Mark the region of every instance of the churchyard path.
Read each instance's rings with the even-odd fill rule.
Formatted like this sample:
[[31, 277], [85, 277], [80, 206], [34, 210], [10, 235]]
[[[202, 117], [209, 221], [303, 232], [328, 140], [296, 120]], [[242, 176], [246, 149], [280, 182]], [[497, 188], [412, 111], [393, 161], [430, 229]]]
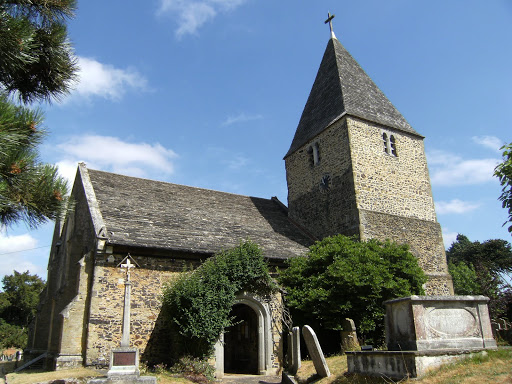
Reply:
[[226, 374], [222, 379], [222, 384], [272, 384], [281, 383], [281, 376], [267, 376], [257, 375], [235, 374]]

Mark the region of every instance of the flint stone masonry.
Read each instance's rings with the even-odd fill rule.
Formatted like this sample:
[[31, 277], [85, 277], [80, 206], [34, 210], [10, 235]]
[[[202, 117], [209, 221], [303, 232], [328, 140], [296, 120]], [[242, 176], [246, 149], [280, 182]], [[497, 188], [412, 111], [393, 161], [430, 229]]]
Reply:
[[316, 334], [310, 326], [306, 325], [302, 328], [302, 333], [310, 356], [312, 360], [318, 375], [322, 377], [329, 377], [331, 374], [320, 345], [317, 338]]
[[[285, 158], [289, 193], [288, 198], [290, 217], [309, 230], [318, 239], [337, 234], [356, 235], [363, 240], [372, 238], [410, 244], [412, 252], [429, 279], [426, 285], [426, 294], [453, 295], [453, 285], [448, 271], [441, 229], [436, 219], [427, 165], [421, 136], [387, 127], [346, 115], [328, 127], [296, 151]], [[398, 148], [398, 158], [384, 153], [381, 133], [384, 128], [395, 136]], [[313, 167], [308, 159], [311, 155], [307, 150], [313, 143], [317, 143], [320, 151], [320, 162]], [[331, 184], [328, 190], [320, 188], [320, 180], [325, 173], [331, 177]]]

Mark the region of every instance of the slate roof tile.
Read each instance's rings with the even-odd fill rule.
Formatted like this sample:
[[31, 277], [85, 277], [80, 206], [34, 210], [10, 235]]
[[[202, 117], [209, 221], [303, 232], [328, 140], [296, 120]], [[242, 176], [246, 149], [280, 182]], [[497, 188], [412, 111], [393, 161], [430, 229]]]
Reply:
[[305, 106], [290, 148], [285, 158], [312, 139], [338, 119], [345, 113], [368, 120], [415, 135], [419, 135], [411, 126], [364, 71], [357, 62], [336, 38], [331, 38], [324, 53], [317, 75]]
[[287, 218], [287, 214], [277, 203], [269, 199], [258, 198], [120, 175], [94, 170], [87, 170], [107, 232], [109, 242], [113, 244], [136, 246], [192, 252], [213, 253], [238, 245], [241, 241], [250, 240], [258, 244], [267, 258], [284, 259], [304, 254], [313, 241]]

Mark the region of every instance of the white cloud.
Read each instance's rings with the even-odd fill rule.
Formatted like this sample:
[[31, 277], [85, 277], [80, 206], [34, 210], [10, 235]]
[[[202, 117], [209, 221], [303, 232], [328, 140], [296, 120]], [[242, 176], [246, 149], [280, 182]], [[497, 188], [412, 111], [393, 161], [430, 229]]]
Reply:
[[228, 116], [228, 118], [221, 124], [224, 126], [233, 125], [231, 124], [241, 123], [254, 120], [258, 120], [263, 118], [263, 116], [258, 114], [256, 115], [246, 115], [245, 113], [241, 113], [235, 116]]
[[226, 162], [230, 170], [239, 170], [244, 167], [248, 165], [249, 161], [249, 159], [241, 155], [235, 155], [233, 159]]
[[453, 199], [450, 201], [440, 201], [435, 203], [436, 211], [439, 215], [445, 214], [449, 214], [453, 213], [457, 214], [461, 214], [472, 211], [478, 208], [480, 205], [475, 203], [467, 202], [457, 199]]
[[38, 247], [38, 243], [36, 239], [28, 234], [16, 235], [10, 236], [0, 229], [0, 276], [11, 275], [13, 271], [24, 272], [29, 270], [31, 274], [37, 274], [40, 276], [44, 276], [44, 269], [25, 259], [23, 253], [24, 252]]
[[473, 136], [472, 139], [475, 143], [483, 146], [492, 150], [499, 152], [499, 147], [500, 149], [503, 145], [503, 141], [500, 139], [494, 136]]
[[443, 229], [442, 233], [445, 249], [447, 249], [451, 246], [454, 241], [455, 243], [458, 233], [456, 232], [450, 232], [447, 230]]
[[169, 13], [178, 17], [178, 27], [176, 31], [177, 38], [181, 38], [185, 35], [190, 34], [194, 35], [203, 24], [214, 19], [219, 12], [227, 12], [243, 4], [247, 0], [198, 0], [194, 1], [188, 0], [160, 0], [159, 14]]
[[145, 90], [147, 86], [147, 80], [135, 70], [131, 68], [125, 69], [120, 69], [110, 65], [101, 63], [93, 59], [79, 56], [78, 61], [80, 69], [78, 73], [79, 80], [75, 87], [75, 91], [72, 93], [71, 98], [79, 97], [88, 99], [94, 96], [115, 101], [120, 100], [125, 93], [130, 89]]
[[73, 181], [76, 171], [77, 162], [84, 161], [91, 168], [104, 170], [139, 177], [157, 177], [161, 179], [162, 174], [169, 175], [174, 172], [174, 165], [172, 160], [178, 157], [175, 152], [162, 146], [161, 144], [135, 143], [124, 141], [116, 137], [96, 135], [72, 136], [57, 146], [63, 158], [57, 162], [61, 174]]
[[471, 159], [465, 160], [458, 156], [441, 151], [433, 151], [428, 153], [428, 160], [430, 171], [431, 181], [433, 185], [442, 186], [471, 185], [485, 183], [493, 180], [493, 174], [495, 166], [501, 161], [493, 158], [483, 159]]

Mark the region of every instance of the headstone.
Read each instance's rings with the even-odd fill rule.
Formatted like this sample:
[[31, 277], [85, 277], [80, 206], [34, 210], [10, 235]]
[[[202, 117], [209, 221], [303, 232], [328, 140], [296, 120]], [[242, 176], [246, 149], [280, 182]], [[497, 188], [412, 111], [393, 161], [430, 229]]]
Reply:
[[359, 342], [357, 336], [355, 324], [353, 320], [346, 317], [342, 322], [343, 331], [341, 331], [342, 349], [344, 351], [349, 351], [358, 350], [360, 347]]
[[295, 375], [301, 366], [300, 340], [300, 331], [299, 327], [293, 327], [291, 335], [291, 350], [292, 362], [290, 370], [291, 374]]
[[317, 337], [311, 326], [305, 325], [302, 330], [302, 333], [310, 356], [312, 360], [318, 375], [322, 377], [328, 377], [331, 375], [320, 345]]

